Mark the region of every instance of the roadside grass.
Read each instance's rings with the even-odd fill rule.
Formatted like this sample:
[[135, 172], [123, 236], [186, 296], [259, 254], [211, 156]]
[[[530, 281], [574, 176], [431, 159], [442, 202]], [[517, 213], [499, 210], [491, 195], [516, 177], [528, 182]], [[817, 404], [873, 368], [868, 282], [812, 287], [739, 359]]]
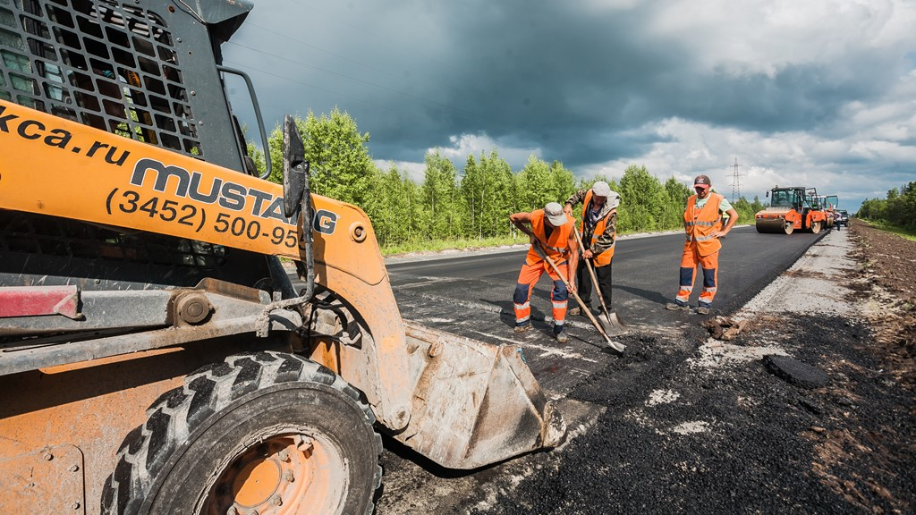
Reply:
[[916, 231], [898, 226], [881, 220], [858, 219], [875, 228], [895, 234], [911, 241], [916, 241]]
[[[522, 244], [526, 244], [530, 241], [527, 236], [519, 232], [516, 237], [508, 236], [492, 237], [479, 239], [475, 238], [470, 238], [443, 240], [424, 240], [380, 247], [384, 257], [399, 254], [421, 252], [437, 252], [447, 250], [470, 250]], [[662, 228], [654, 231], [628, 231], [618, 232], [619, 236], [634, 234], [659, 233], [668, 232]]]
[[522, 234], [518, 237], [504, 236], [478, 239], [474, 238], [464, 239], [438, 240], [428, 240], [404, 243], [395, 245], [381, 247], [382, 255], [387, 256], [398, 254], [418, 252], [434, 252], [446, 250], [465, 250], [494, 247], [505, 246], [528, 243], [529, 239], [526, 235]]

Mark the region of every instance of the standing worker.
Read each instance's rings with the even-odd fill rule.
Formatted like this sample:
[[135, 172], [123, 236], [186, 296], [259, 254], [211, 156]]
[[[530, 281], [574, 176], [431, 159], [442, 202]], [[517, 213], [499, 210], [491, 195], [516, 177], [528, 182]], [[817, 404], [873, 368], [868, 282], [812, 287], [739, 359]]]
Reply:
[[[558, 342], [565, 343], [570, 340], [563, 332], [569, 293], [564, 283], [565, 279], [575, 292], [574, 280], [578, 258], [578, 251], [575, 239], [575, 222], [564, 213], [562, 208], [557, 202], [551, 202], [541, 209], [529, 213], [525, 212], [510, 215], [510, 221], [521, 231], [530, 237], [531, 246], [526, 257], [526, 263], [522, 266], [513, 298], [516, 319], [515, 332], [520, 333], [530, 330], [530, 292], [546, 270], [554, 285], [551, 292], [552, 312], [554, 323], [553, 333]], [[539, 245], [548, 258], [550, 258], [565, 277], [561, 278], [545, 260], [535, 251], [535, 245]]]
[[[611, 267], [616, 241], [617, 209], [620, 202], [620, 194], [611, 190], [606, 182], [598, 181], [591, 188], [578, 191], [566, 200], [564, 212], [571, 217], [573, 206], [582, 202], [582, 241], [585, 248], [580, 258], [581, 262], [577, 270], [577, 280], [579, 296], [587, 307], [590, 303], [591, 289], [591, 280], [585, 260], [591, 260], [595, 268], [599, 290], [596, 294], [601, 296], [608, 307], [612, 306], [612, 271]], [[582, 314], [579, 307], [575, 307], [569, 311], [570, 316]]]
[[[697, 264], [703, 269], [703, 289], [699, 297], [699, 302], [696, 312], [702, 315], [709, 314], [717, 289], [718, 255], [722, 245], [719, 239], [727, 234], [738, 220], [738, 213], [722, 195], [710, 191], [712, 181], [705, 175], [700, 175], [695, 178], [694, 188], [697, 194], [688, 198], [684, 219], [686, 239], [680, 267], [680, 287], [675, 302], [666, 304], [666, 310], [689, 310], [688, 301], [692, 291]], [[720, 222], [723, 213], [727, 214], [727, 221], [723, 229]]]

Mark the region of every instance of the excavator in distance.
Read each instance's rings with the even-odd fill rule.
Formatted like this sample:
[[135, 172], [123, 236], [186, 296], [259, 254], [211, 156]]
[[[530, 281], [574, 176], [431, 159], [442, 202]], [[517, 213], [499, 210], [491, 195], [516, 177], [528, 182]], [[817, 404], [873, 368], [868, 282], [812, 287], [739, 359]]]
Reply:
[[[430, 329], [401, 318], [370, 221], [358, 207], [311, 193], [303, 143], [290, 117], [283, 125], [283, 185], [270, 183], [251, 166], [243, 136], [226, 97], [225, 78], [234, 74], [251, 83], [246, 74], [223, 66], [220, 48], [241, 25], [253, 6], [244, 1], [174, 2], [170, 0], [0, 0], [0, 330], [0, 513], [145, 514], [371, 514], [382, 477], [380, 432], [446, 468], [471, 470], [561, 443], [566, 430], [563, 418], [541, 390], [517, 345], [494, 345]], [[297, 292], [280, 258], [292, 261], [305, 288]]]
[[771, 205], [755, 214], [755, 222], [756, 230], [760, 233], [784, 233], [789, 235], [798, 230], [809, 231], [816, 234], [828, 226], [827, 215], [816, 192], [816, 188], [796, 187], [782, 187], [777, 186], [767, 193]]

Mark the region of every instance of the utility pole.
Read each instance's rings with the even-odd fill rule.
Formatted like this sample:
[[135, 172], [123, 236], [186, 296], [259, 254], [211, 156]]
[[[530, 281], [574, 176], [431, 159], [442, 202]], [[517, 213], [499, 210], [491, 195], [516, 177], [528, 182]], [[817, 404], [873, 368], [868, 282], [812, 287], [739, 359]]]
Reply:
[[733, 166], [734, 170], [732, 177], [732, 198], [731, 200], [734, 204], [740, 197], [740, 181], [739, 166], [736, 157], [735, 162]]

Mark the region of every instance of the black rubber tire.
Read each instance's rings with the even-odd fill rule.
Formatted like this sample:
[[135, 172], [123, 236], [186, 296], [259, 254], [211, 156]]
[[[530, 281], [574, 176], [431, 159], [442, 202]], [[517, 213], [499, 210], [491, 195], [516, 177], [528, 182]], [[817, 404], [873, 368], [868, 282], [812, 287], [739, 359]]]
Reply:
[[382, 448], [380, 436], [373, 430], [374, 414], [360, 398], [359, 392], [330, 370], [297, 355], [273, 352], [258, 352], [230, 356], [223, 362], [204, 367], [185, 377], [184, 386], [163, 394], [147, 411], [148, 421], [128, 434], [118, 452], [118, 465], [106, 481], [102, 496], [102, 514], [195, 514], [216, 479], [236, 454], [251, 446], [252, 436], [271, 432], [280, 426], [294, 426], [321, 436], [323, 445], [332, 445], [346, 460], [346, 492], [340, 514], [372, 514], [374, 495], [381, 483], [382, 470], [377, 461]]

